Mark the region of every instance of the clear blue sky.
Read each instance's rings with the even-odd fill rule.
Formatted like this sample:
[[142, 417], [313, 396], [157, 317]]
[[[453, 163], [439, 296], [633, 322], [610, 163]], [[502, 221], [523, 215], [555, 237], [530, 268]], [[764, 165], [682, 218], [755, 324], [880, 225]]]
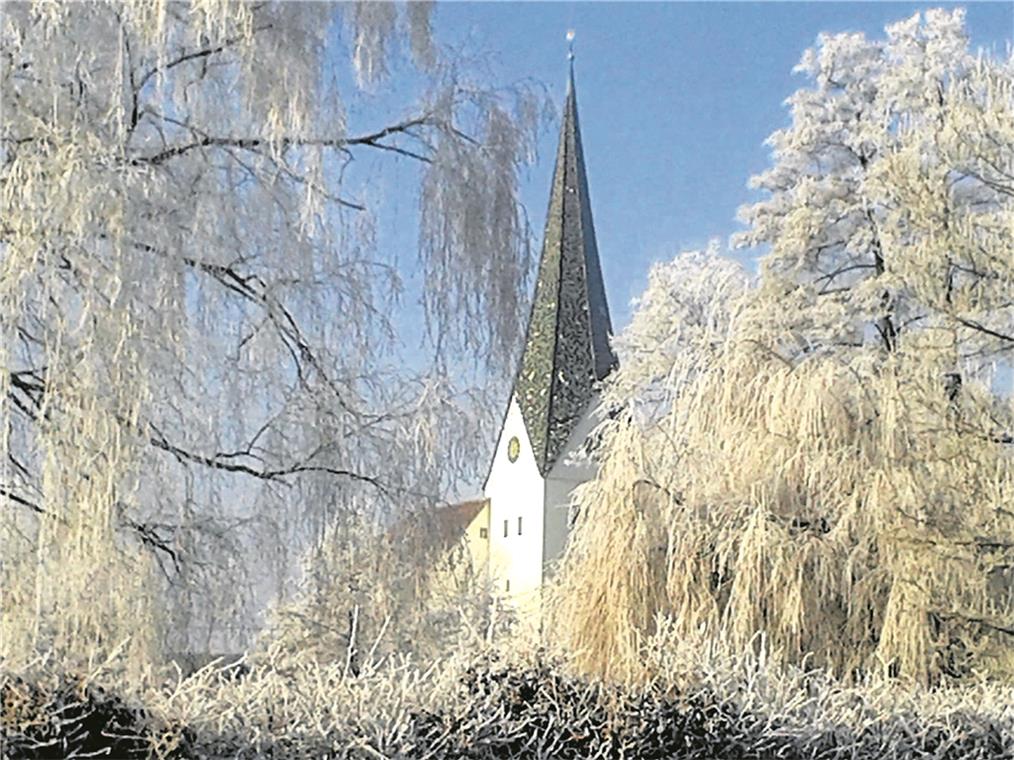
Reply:
[[[884, 26], [926, 8], [954, 6], [946, 3], [635, 3], [631, 2], [451, 3], [437, 4], [434, 28], [442, 42], [495, 53], [491, 68], [500, 82], [528, 78], [547, 83], [557, 103], [562, 103], [566, 77], [566, 29], [576, 29], [576, 75], [581, 122], [598, 242], [614, 324], [619, 329], [629, 320], [629, 301], [643, 289], [650, 264], [739, 229], [735, 210], [754, 197], [746, 186], [749, 176], [764, 169], [770, 161], [764, 138], [788, 122], [783, 101], [805, 81], [790, 70], [821, 32], [861, 31], [872, 37], [883, 37]], [[1005, 50], [1014, 33], [1014, 2], [963, 3], [973, 46]], [[553, 128], [542, 139], [539, 162], [525, 179], [522, 198], [541, 239], [557, 135]]]

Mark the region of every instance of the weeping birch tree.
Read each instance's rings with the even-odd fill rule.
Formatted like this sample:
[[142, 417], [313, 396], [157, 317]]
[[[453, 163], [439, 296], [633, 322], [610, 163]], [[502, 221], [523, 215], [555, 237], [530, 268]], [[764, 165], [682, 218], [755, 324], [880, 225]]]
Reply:
[[[0, 73], [3, 111], [0, 192], [0, 580], [3, 590], [2, 657], [41, 651], [108, 653], [121, 644], [141, 655], [163, 641], [175, 648], [238, 646], [244, 639], [232, 626], [251, 618], [257, 602], [284, 590], [295, 556], [345, 514], [378, 526], [388, 512], [434, 501], [476, 463], [472, 453], [485, 425], [482, 366], [511, 354], [530, 258], [517, 195], [518, 170], [531, 156], [544, 105], [536, 92], [518, 87], [495, 89], [472, 77], [468, 63], [435, 44], [428, 3], [171, 3], [140, 1], [4, 5]], [[378, 237], [391, 225], [415, 231], [416, 251], [406, 256], [380, 247]], [[406, 364], [402, 327], [422, 323], [425, 359]], [[417, 205], [391, 217], [390, 192], [414, 186]], [[457, 362], [464, 349], [481, 363]]]
[[[642, 659], [659, 629], [681, 640], [715, 642], [737, 652], [756, 645], [783, 662], [817, 664], [847, 678], [886, 673], [920, 681], [1014, 672], [1014, 468], [1014, 411], [1002, 377], [1014, 339], [1014, 61], [969, 51], [961, 12], [935, 11], [888, 27], [885, 41], [852, 34], [823, 36], [798, 67], [811, 83], [790, 98], [791, 125], [771, 136], [773, 167], [752, 181], [768, 198], [741, 211], [748, 230], [735, 239], [740, 246], [766, 246], [757, 287], [733, 291], [707, 283], [731, 283], [720, 261], [683, 263], [697, 274], [654, 279], [621, 346], [654, 345], [654, 363], [622, 357], [609, 404], [624, 403], [623, 388], [650, 387], [666, 399], [659, 413], [638, 416], [636, 403], [606, 425], [600, 477], [580, 494], [581, 519], [568, 552], [556, 602], [562, 638], [585, 671], [618, 678], [643, 678]], [[685, 326], [663, 328], [660, 342], [659, 315], [685, 321]]]

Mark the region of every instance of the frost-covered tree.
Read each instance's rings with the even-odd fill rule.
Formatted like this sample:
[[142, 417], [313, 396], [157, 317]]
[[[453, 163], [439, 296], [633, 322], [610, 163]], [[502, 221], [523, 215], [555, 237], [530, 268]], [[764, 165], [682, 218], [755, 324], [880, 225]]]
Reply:
[[[517, 172], [531, 154], [542, 101], [527, 88], [494, 89], [473, 78], [467, 61], [447, 54], [434, 43], [429, 3], [173, 3], [135, 0], [77, 4], [7, 3], [4, 7], [0, 67], [3, 117], [0, 156], [0, 582], [4, 590], [0, 644], [5, 655], [88, 644], [106, 652], [124, 640], [141, 649], [167, 634], [172, 647], [218, 647], [243, 641], [231, 627], [251, 617], [253, 601], [279, 591], [297, 553], [343, 515], [370, 516], [431, 502], [474, 465], [474, 442], [483, 430], [482, 373], [455, 359], [463, 348], [483, 360], [509, 355], [528, 266], [527, 233], [517, 201]], [[433, 359], [403, 370], [401, 327], [421, 323]], [[418, 257], [379, 249], [378, 229], [417, 229]], [[390, 197], [415, 183], [419, 207], [390, 216]], [[405, 93], [392, 106], [387, 91]]]
[[389, 658], [432, 662], [434, 658], [479, 650], [508, 622], [503, 614], [494, 614], [485, 568], [473, 566], [468, 546], [462, 539], [463, 524], [456, 517], [460, 504], [411, 514], [381, 530], [369, 519], [333, 525], [305, 557], [298, 590], [281, 604], [274, 605], [252, 651], [252, 659], [272, 661], [327, 663], [341, 662], [350, 670], [372, 667]]
[[683, 252], [672, 261], [652, 265], [644, 293], [633, 302], [634, 311], [630, 325], [614, 339], [614, 346], [622, 357], [621, 368], [606, 386], [605, 405], [611, 408], [635, 405], [639, 417], [649, 421], [668, 408], [673, 393], [685, 385], [687, 378], [674, 378], [671, 373], [681, 368], [693, 373], [709, 363], [709, 358], [731, 323], [749, 283], [748, 275], [739, 264], [723, 255], [718, 240], [711, 242], [706, 250]]
[[[791, 97], [792, 124], [772, 137], [773, 167], [755, 180], [770, 196], [742, 213], [749, 226], [739, 243], [767, 246], [757, 288], [730, 302], [717, 298], [708, 326], [663, 368], [640, 362], [621, 369], [616, 381], [634, 389], [666, 376], [667, 411], [648, 427], [628, 413], [605, 423], [600, 476], [580, 493], [580, 516], [564, 567], [557, 600], [562, 640], [584, 669], [609, 676], [636, 677], [660, 614], [678, 637], [700, 637], [737, 649], [760, 644], [782, 661], [817, 663], [845, 676], [887, 672], [926, 682], [945, 676], [1014, 673], [1014, 513], [1011, 509], [1014, 409], [993, 384], [993, 367], [1006, 361], [1014, 336], [1014, 67], [1011, 60], [969, 54], [960, 13], [929, 12], [888, 28], [886, 42], [855, 35], [824, 36], [800, 65], [813, 83]], [[649, 291], [625, 341], [635, 345], [654, 333], [640, 322], [682, 311], [684, 282], [672, 279], [669, 296]], [[659, 324], [660, 351], [670, 327]]]
[[790, 97], [791, 126], [772, 134], [773, 166], [751, 181], [769, 197], [740, 212], [750, 230], [736, 237], [739, 245], [771, 247], [763, 263], [771, 299], [783, 304], [784, 326], [795, 331], [805, 348], [861, 344], [864, 332], [873, 333], [884, 349], [893, 350], [905, 330], [953, 328], [967, 351], [991, 352], [1009, 336], [1012, 232], [1008, 223], [1012, 180], [1011, 61], [972, 53], [968, 47], [961, 10], [928, 12], [888, 27], [885, 41], [873, 41], [858, 33], [822, 37], [817, 48], [807, 51], [797, 69], [814, 83]]

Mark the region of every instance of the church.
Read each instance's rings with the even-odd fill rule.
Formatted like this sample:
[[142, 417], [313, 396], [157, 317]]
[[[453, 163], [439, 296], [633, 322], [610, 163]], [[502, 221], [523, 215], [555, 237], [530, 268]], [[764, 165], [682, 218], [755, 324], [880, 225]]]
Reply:
[[495, 595], [518, 610], [536, 611], [540, 606], [540, 588], [564, 550], [570, 526], [570, 496], [576, 486], [594, 477], [594, 464], [580, 455], [594, 426], [599, 384], [618, 364], [610, 345], [612, 329], [597, 249], [578, 116], [572, 59], [534, 297], [526, 330], [524, 347], [483, 490], [484, 499], [471, 502], [465, 536], [473, 566], [485, 572]]

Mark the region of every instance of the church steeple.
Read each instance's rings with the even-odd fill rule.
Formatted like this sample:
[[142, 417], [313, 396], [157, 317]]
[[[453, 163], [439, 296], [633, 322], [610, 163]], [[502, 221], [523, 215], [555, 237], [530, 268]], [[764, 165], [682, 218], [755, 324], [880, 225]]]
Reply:
[[596, 244], [579, 127], [571, 53], [570, 73], [536, 287], [523, 354], [514, 389], [540, 473], [544, 476], [549, 472], [595, 393], [595, 385], [618, 364], [608, 342], [612, 331]]

